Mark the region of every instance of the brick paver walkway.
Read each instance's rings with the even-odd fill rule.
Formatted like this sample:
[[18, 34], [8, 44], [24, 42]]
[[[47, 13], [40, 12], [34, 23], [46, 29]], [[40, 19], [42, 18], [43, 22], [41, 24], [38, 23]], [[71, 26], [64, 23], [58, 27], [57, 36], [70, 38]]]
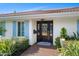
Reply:
[[22, 56], [57, 56], [58, 54], [57, 50], [52, 47], [48, 47], [36, 45], [34, 45], [32, 46], [26, 50], [23, 54], [20, 55]]

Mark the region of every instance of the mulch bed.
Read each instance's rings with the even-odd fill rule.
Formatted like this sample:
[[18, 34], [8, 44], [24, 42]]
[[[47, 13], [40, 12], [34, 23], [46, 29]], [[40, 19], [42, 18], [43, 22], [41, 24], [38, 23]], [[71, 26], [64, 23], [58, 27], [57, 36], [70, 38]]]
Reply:
[[22, 49], [14, 52], [11, 56], [19, 56], [31, 46], [28, 46], [28, 48]]

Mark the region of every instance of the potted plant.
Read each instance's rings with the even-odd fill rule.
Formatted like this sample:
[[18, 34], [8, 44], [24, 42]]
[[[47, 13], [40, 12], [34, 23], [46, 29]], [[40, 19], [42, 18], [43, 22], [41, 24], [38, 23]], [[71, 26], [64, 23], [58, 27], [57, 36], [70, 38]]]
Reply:
[[64, 47], [63, 45], [64, 45], [65, 38], [67, 37], [67, 32], [66, 28], [62, 27], [64, 28], [61, 28], [60, 35], [60, 40], [61, 46]]

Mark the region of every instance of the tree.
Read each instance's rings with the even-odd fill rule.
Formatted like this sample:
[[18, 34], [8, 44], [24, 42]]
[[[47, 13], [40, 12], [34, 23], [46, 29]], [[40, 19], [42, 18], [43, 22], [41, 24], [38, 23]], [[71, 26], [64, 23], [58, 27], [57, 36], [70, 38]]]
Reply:
[[0, 28], [0, 35], [4, 35], [2, 34], [7, 30], [5, 28], [1, 27]]

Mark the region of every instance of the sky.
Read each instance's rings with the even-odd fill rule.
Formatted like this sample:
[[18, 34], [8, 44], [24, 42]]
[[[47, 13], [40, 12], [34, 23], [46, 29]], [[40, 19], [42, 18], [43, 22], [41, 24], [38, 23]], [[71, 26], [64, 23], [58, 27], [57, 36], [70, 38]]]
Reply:
[[19, 12], [28, 11], [39, 10], [43, 10], [56, 9], [66, 8], [73, 7], [79, 7], [79, 3], [0, 3], [0, 14], [11, 13], [15, 12], [13, 11]]

